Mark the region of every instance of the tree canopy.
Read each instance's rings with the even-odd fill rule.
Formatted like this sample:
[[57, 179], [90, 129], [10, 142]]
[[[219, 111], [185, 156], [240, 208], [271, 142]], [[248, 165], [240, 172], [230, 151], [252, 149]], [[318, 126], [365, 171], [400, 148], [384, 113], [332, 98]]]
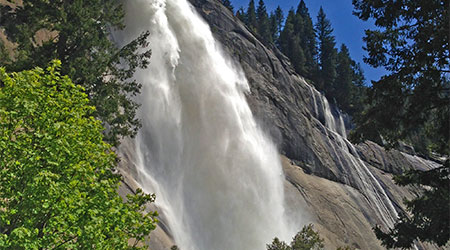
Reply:
[[389, 73], [372, 83], [372, 87], [368, 90], [367, 107], [362, 114], [356, 117], [356, 129], [352, 136], [355, 142], [370, 139], [383, 143], [386, 147], [392, 147], [402, 140], [416, 145], [426, 142], [425, 156], [435, 153], [448, 157], [442, 166], [428, 171], [410, 171], [395, 178], [399, 185], [414, 185], [421, 188], [421, 192], [413, 199], [405, 201], [408, 213], [401, 214], [395, 226], [386, 233], [376, 226], [375, 233], [385, 247], [411, 248], [416, 240], [426, 241], [442, 246], [450, 240], [450, 164], [448, 158], [449, 154], [450, 90], [449, 16], [450, 2], [446, 0], [382, 1], [352, 0], [355, 8], [354, 14], [363, 20], [374, 19], [377, 30], [366, 30], [365, 42], [368, 55], [364, 61], [375, 67], [384, 67]]
[[319, 233], [315, 231], [312, 224], [310, 224], [303, 227], [301, 231], [296, 234], [293, 238], [291, 244], [289, 245], [283, 241], [281, 241], [275, 237], [271, 244], [267, 244], [267, 250], [317, 250], [324, 249], [324, 243], [323, 245], [324, 240], [320, 237]]
[[368, 55], [364, 60], [372, 66], [385, 68], [389, 73], [373, 83], [368, 93], [368, 108], [357, 120], [357, 128], [354, 139], [359, 140], [369, 139], [380, 142], [380, 136], [391, 146], [395, 146], [398, 141], [410, 138], [419, 132], [423, 140], [429, 140], [428, 150], [448, 154], [449, 136], [450, 130], [449, 121], [450, 107], [449, 103], [450, 91], [450, 71], [449, 34], [449, 0], [419, 0], [402, 2], [384, 1], [376, 2], [364, 0], [353, 0], [356, 15], [363, 20], [374, 19], [377, 30], [366, 30], [365, 42]]
[[[150, 51], [137, 52], [139, 48], [146, 47], [146, 38], [149, 33], [144, 33], [127, 45], [121, 48], [116, 47], [111, 38], [111, 30], [123, 28], [124, 11], [119, 1], [111, 0], [67, 1], [26, 0], [14, 6], [0, 4], [0, 28], [3, 28], [9, 40], [17, 44], [12, 61], [8, 62], [0, 59], [0, 66], [4, 66], [7, 71], [20, 71], [30, 69], [36, 66], [46, 67], [52, 59], [62, 60], [61, 73], [68, 76], [77, 84], [84, 86], [91, 102], [96, 108], [94, 115], [102, 121], [106, 128], [105, 137], [109, 143], [116, 145], [121, 137], [135, 135], [140, 124], [135, 115], [138, 105], [131, 98], [140, 92], [140, 84], [133, 80], [132, 76], [137, 67], [147, 67]], [[12, 0], [6, 0], [11, 3], [17, 2]]]
[[67, 76], [61, 76], [59, 72], [60, 62], [55, 61], [45, 70], [38, 68], [29, 71], [7, 74], [4, 68], [0, 68], [0, 163], [0, 249], [138, 249], [134, 243], [141, 241], [155, 228], [155, 212], [144, 213], [145, 204], [154, 200], [154, 196], [144, 194], [139, 189], [136, 195], [129, 195], [125, 203], [117, 192], [121, 177], [111, 172], [118, 159], [103, 140], [101, 123], [92, 116], [96, 108], [88, 105], [89, 101], [82, 87], [74, 84]]

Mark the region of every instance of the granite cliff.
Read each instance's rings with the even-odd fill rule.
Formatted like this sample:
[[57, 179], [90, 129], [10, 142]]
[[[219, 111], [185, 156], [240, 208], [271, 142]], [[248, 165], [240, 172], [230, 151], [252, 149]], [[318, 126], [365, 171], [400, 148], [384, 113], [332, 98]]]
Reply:
[[[383, 249], [371, 229], [376, 223], [385, 227], [391, 225], [397, 214], [403, 211], [402, 199], [413, 195], [413, 190], [397, 187], [392, 180], [392, 176], [408, 169], [428, 169], [434, 167], [436, 163], [394, 150], [387, 151], [373, 142], [368, 142], [355, 146], [346, 141], [346, 131], [351, 125], [348, 117], [336, 108], [328, 104], [327, 100], [303, 78], [295, 73], [287, 57], [274, 47], [264, 45], [227, 9], [216, 0], [190, 0], [191, 4], [210, 26], [216, 38], [222, 45], [225, 52], [243, 69], [250, 85], [250, 91], [246, 96], [255, 117], [280, 150], [283, 168], [286, 179], [284, 185], [288, 212], [294, 212], [299, 209], [306, 220], [313, 223], [325, 239], [327, 249], [334, 249], [340, 246], [349, 246], [359, 249]], [[133, 142], [125, 140], [120, 150], [122, 156], [121, 171], [125, 177], [125, 184], [121, 189], [121, 193], [125, 194], [138, 185], [135, 180], [139, 181], [133, 166]], [[169, 249], [172, 244], [170, 227], [165, 226], [165, 219], [161, 218], [160, 229], [153, 234], [149, 243], [152, 249]]]

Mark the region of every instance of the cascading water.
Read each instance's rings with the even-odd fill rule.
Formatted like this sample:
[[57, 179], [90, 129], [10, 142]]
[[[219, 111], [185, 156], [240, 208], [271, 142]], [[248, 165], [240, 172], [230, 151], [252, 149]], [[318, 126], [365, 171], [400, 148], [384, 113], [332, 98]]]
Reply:
[[262, 249], [276, 236], [286, 240], [294, 234], [289, 228], [284, 210], [283, 175], [277, 150], [261, 131], [254, 119], [245, 98], [244, 94], [249, 88], [243, 72], [231, 64], [218, 47], [207, 24], [203, 22], [186, 0], [136, 0], [125, 2], [127, 29], [114, 37], [118, 42], [126, 43], [128, 38], [134, 38], [143, 31], [150, 30], [151, 34], [149, 41], [152, 51], [151, 64], [148, 69], [136, 72], [135, 78], [144, 85], [139, 100], [142, 105], [139, 113], [143, 126], [136, 140], [136, 164], [140, 173], [140, 182], [144, 189], [157, 195], [157, 205], [165, 216], [175, 240], [181, 249], [206, 250], [241, 250]]
[[[346, 137], [346, 130], [341, 113], [339, 112], [337, 117], [332, 114], [330, 106], [325, 97], [304, 81], [304, 84], [309, 88], [312, 98], [312, 106], [315, 111], [315, 117], [319, 120], [323, 120], [326, 128], [327, 137], [333, 141], [331, 144], [335, 155], [338, 156], [339, 164], [342, 168], [342, 172], [347, 175], [347, 182], [359, 189], [366, 199], [368, 203], [373, 209], [379, 220], [385, 227], [392, 227], [397, 217], [397, 212], [392, 202], [379, 181], [371, 171], [361, 159], [354, 145], [349, 142]], [[321, 107], [322, 113], [318, 112], [318, 107]], [[322, 114], [323, 119], [319, 119]]]

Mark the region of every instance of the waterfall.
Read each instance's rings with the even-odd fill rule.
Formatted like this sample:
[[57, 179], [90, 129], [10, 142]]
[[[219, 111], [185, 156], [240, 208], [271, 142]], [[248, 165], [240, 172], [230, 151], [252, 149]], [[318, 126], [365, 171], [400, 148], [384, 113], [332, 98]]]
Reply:
[[287, 221], [284, 209], [283, 175], [278, 152], [272, 142], [264, 135], [253, 117], [244, 95], [250, 89], [242, 70], [226, 57], [213, 37], [209, 27], [198, 15], [186, 0], [134, 0], [125, 2], [127, 29], [114, 35], [119, 44], [124, 44], [145, 30], [150, 30], [149, 44], [152, 50], [152, 55], [149, 68], [137, 71], [134, 78], [143, 84], [142, 95], [137, 99], [142, 105], [138, 113], [143, 125], [136, 139], [136, 162], [142, 187], [148, 192], [156, 192], [156, 204], [166, 219], [177, 245], [183, 250], [237, 250], [262, 249], [276, 236], [287, 240], [294, 234]]
[[[323, 123], [322, 125], [326, 127], [326, 137], [333, 141], [330, 144], [334, 154], [338, 157], [338, 163], [342, 169], [342, 174], [346, 175], [346, 183], [357, 188], [364, 196], [367, 202], [373, 209], [380, 222], [387, 228], [392, 228], [396, 219], [398, 214], [391, 200], [384, 189], [382, 185], [369, 168], [360, 157], [354, 145], [348, 141], [346, 136], [347, 132], [340, 111], [336, 116], [331, 112], [331, 108], [326, 98], [311, 86], [303, 80], [303, 83], [309, 88], [311, 95], [311, 106], [313, 107], [315, 118]], [[317, 107], [321, 107], [320, 113]]]

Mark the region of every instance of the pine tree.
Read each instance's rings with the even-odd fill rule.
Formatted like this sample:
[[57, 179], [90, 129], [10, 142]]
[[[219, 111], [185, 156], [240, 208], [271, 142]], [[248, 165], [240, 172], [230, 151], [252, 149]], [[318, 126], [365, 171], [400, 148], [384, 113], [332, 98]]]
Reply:
[[308, 10], [304, 1], [303, 0], [299, 3], [296, 14], [302, 18], [302, 24], [303, 26], [300, 34], [301, 40], [301, 46], [304, 53], [306, 62], [305, 65], [305, 76], [311, 78], [312, 78], [314, 73], [317, 72], [317, 62], [316, 58], [317, 54], [317, 46], [315, 33], [313, 23]]
[[302, 49], [300, 45], [300, 39], [299, 34], [295, 32], [296, 24], [298, 21], [294, 9], [291, 9], [288, 14], [285, 24], [284, 28], [280, 35], [280, 47], [282, 52], [289, 57], [294, 68], [298, 73], [302, 74], [304, 73], [305, 57]]
[[406, 140], [420, 132], [420, 141], [429, 140], [428, 150], [448, 156], [446, 162], [440, 167], [425, 171], [410, 171], [395, 178], [398, 185], [412, 185], [423, 188], [414, 198], [405, 202], [409, 214], [401, 214], [396, 224], [385, 233], [376, 226], [375, 233], [386, 248], [411, 248], [416, 240], [424, 241], [443, 246], [450, 241], [450, 163], [448, 159], [450, 139], [450, 107], [449, 103], [450, 91], [450, 56], [449, 42], [450, 38], [450, 0], [426, 0], [404, 1], [400, 4], [396, 1], [385, 1], [381, 6], [377, 1], [361, 0], [353, 0], [354, 14], [363, 20], [374, 19], [377, 30], [367, 30], [364, 39], [368, 56], [364, 61], [375, 67], [383, 67], [389, 72], [377, 81], [373, 81], [368, 93], [367, 104], [368, 108], [356, 119], [356, 132], [352, 134], [354, 141], [377, 138], [381, 135], [389, 147], [395, 146], [399, 140]]
[[263, 0], [259, 0], [258, 7], [256, 12], [257, 24], [257, 32], [260, 36], [261, 37], [263, 42], [266, 43], [270, 43], [274, 40], [272, 40], [272, 35], [270, 29], [270, 23], [266, 8]]
[[288, 13], [285, 24], [283, 29], [280, 33], [279, 41], [279, 45], [280, 49], [283, 53], [289, 57], [290, 53], [290, 47], [291, 41], [294, 36], [294, 31], [295, 13], [293, 9], [291, 9]]
[[350, 115], [355, 116], [355, 114], [361, 114], [365, 107], [365, 103], [367, 88], [365, 83], [366, 81], [363, 70], [360, 63], [352, 62], [352, 86], [350, 94], [351, 98], [350, 105], [349, 109], [347, 111]]
[[246, 24], [251, 31], [255, 33], [257, 33], [257, 27], [258, 27], [256, 14], [255, 9], [255, 5], [254, 0], [250, 0], [247, 10], [246, 15]]
[[348, 111], [350, 107], [350, 97], [352, 86], [353, 77], [352, 60], [349, 53], [348, 49], [343, 43], [337, 56], [337, 65], [336, 69], [337, 73], [337, 76], [333, 85], [332, 95], [335, 98], [338, 105], [343, 111]]
[[237, 14], [235, 14], [238, 19], [245, 24], [247, 24], [247, 19], [245, 11], [241, 6], [236, 13]]
[[318, 14], [317, 18], [316, 29], [316, 33], [318, 38], [319, 48], [319, 60], [320, 70], [319, 74], [314, 77], [318, 83], [318, 88], [324, 90], [328, 96], [335, 80], [337, 75], [336, 68], [336, 63], [337, 51], [335, 47], [335, 38], [332, 34], [333, 30], [330, 21], [327, 19], [322, 7], [321, 7]]
[[275, 11], [271, 13], [270, 18], [271, 29], [272, 39], [277, 46], [279, 46], [279, 37], [282, 30], [284, 18], [283, 12], [280, 6], [278, 6]]

